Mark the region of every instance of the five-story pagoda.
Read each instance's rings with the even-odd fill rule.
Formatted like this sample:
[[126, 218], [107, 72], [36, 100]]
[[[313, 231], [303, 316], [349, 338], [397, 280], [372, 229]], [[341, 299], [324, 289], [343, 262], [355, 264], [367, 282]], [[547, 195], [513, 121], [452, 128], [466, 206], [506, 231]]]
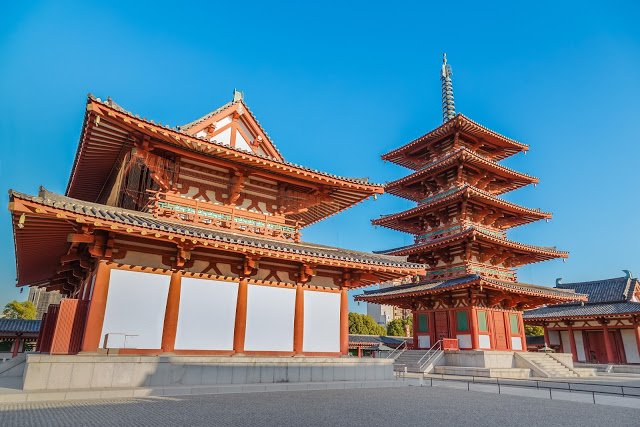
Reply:
[[411, 169], [412, 174], [387, 184], [385, 190], [389, 193], [417, 202], [417, 207], [373, 220], [373, 224], [413, 234], [416, 240], [411, 245], [384, 251], [388, 254], [408, 256], [410, 260], [428, 265], [427, 275], [417, 283], [366, 292], [357, 299], [373, 303], [388, 304], [414, 309], [414, 342], [417, 347], [428, 348], [441, 338], [457, 338], [460, 348], [477, 349], [521, 350], [525, 349], [522, 310], [557, 301], [575, 300], [579, 296], [554, 289], [517, 282], [515, 268], [526, 264], [557, 258], [566, 258], [568, 254], [551, 247], [542, 247], [519, 243], [506, 238], [506, 229], [551, 217], [549, 213], [520, 206], [499, 198], [501, 194], [538, 182], [537, 178], [515, 171], [500, 164], [500, 160], [529, 149], [525, 145], [494, 132], [455, 112], [450, 68], [444, 56], [441, 75], [444, 124], [407, 144], [382, 156], [386, 160]]

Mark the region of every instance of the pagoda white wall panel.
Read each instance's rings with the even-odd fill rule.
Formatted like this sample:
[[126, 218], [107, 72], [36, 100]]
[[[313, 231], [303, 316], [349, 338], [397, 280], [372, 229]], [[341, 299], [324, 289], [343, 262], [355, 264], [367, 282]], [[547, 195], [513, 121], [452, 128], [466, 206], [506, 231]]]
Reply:
[[293, 351], [293, 332], [295, 305], [295, 290], [290, 288], [271, 287], [255, 285], [248, 285], [246, 330], [245, 339], [245, 351]]
[[183, 277], [181, 281], [180, 303], [178, 315], [178, 321], [174, 348], [181, 350], [233, 350], [234, 330], [238, 288], [238, 283], [222, 281], [200, 279]]
[[567, 353], [571, 353], [571, 349], [569, 336], [569, 332], [567, 331], [560, 331], [560, 335], [563, 349], [563, 352]]
[[331, 292], [304, 291], [304, 317], [303, 340], [303, 352], [340, 352], [340, 294]]
[[460, 349], [468, 349], [472, 348], [472, 342], [471, 335], [469, 334], [460, 334], [455, 337], [458, 339], [458, 344]]
[[110, 272], [110, 278], [104, 320], [102, 330], [100, 346], [101, 348], [106, 334], [110, 334], [108, 348], [124, 348], [157, 349], [161, 347], [163, 325], [170, 279], [170, 275], [137, 272], [113, 269]]
[[516, 350], [521, 350], [523, 349], [523, 345], [521, 337], [511, 337], [511, 349]]
[[418, 338], [418, 347], [422, 349], [429, 349], [431, 346], [431, 342], [430, 338], [432, 338], [428, 335], [419, 335]]
[[236, 139], [235, 143], [237, 148], [241, 149], [246, 151], [253, 152], [252, 148], [250, 146], [244, 138], [240, 132], [236, 132]]
[[624, 349], [627, 363], [640, 363], [640, 356], [638, 346], [633, 329], [620, 329]]
[[491, 345], [490, 336], [488, 335], [479, 335], [479, 348], [484, 349], [491, 349]]
[[230, 145], [231, 129], [232, 128], [228, 128], [216, 135], [209, 140], [214, 141], [226, 145]]
[[578, 361], [584, 362], [586, 361], [585, 350], [584, 352], [583, 332], [581, 331], [573, 331], [577, 353], [577, 357]]

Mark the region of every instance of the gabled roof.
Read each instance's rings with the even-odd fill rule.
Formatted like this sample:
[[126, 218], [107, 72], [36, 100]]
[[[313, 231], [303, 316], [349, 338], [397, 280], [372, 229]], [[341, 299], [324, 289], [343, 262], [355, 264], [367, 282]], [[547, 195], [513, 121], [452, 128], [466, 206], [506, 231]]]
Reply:
[[[97, 201], [107, 182], [117, 171], [117, 162], [135, 145], [130, 134], [137, 132], [151, 136], [155, 142], [185, 154], [220, 160], [242, 166], [251, 167], [269, 174], [291, 178], [315, 185], [342, 188], [353, 194], [359, 201], [373, 194], [383, 194], [383, 189], [381, 185], [369, 183], [367, 178], [346, 178], [297, 165], [281, 160], [194, 136], [169, 126], [158, 124], [130, 113], [110, 100], [103, 101], [89, 94], [81, 137], [65, 194], [69, 196], [93, 202]], [[349, 201], [348, 206], [354, 205], [354, 201]], [[346, 201], [350, 197], [343, 197]]]
[[504, 150], [503, 154], [497, 157], [499, 159], [504, 158], [521, 151], [528, 151], [527, 145], [506, 137], [491, 130], [470, 119], [462, 114], [457, 114], [455, 117], [429, 132], [403, 146], [382, 155], [382, 160], [388, 160], [397, 164], [412, 168], [411, 163], [406, 161], [405, 157], [408, 153], [445, 137], [452, 134], [457, 130], [482, 138]]
[[555, 289], [571, 290], [588, 295], [588, 301], [581, 303], [557, 304], [532, 310], [525, 313], [525, 319], [543, 319], [573, 317], [610, 316], [621, 314], [640, 313], [640, 302], [634, 301], [634, 293], [637, 289], [639, 282], [637, 278], [633, 278], [629, 275], [623, 277], [591, 281], [561, 284], [557, 283]]
[[450, 291], [456, 289], [464, 288], [472, 284], [481, 282], [486, 286], [522, 294], [551, 297], [558, 301], [564, 301], [583, 300], [587, 297], [569, 290], [561, 290], [547, 287], [524, 283], [503, 281], [485, 278], [475, 274], [469, 275], [442, 281], [436, 281], [425, 279], [417, 283], [412, 283], [372, 290], [363, 291], [364, 293], [355, 297], [356, 300], [375, 302], [376, 300], [393, 299], [404, 297], [426, 295]]
[[[182, 132], [189, 135], [194, 136], [209, 126], [227, 117], [237, 115], [239, 120], [244, 122], [249, 131], [255, 131], [256, 135], [247, 135], [247, 137], [254, 136], [261, 139], [260, 144], [268, 156], [281, 161], [285, 160], [274, 143], [260, 124], [243, 99], [241, 93], [236, 91], [234, 94], [234, 100], [185, 125], [178, 126], [177, 129]], [[206, 138], [210, 140], [213, 139], [207, 135]], [[245, 134], [240, 129], [240, 133]]]
[[[32, 196], [10, 190], [10, 209], [14, 214], [14, 233], [19, 286], [44, 283], [58, 266], [60, 257], [66, 254], [68, 248], [67, 235], [73, 232], [73, 223], [90, 223], [95, 227], [145, 236], [150, 229], [162, 236], [188, 237], [194, 242], [207, 242], [208, 246], [237, 252], [261, 254], [288, 259], [315, 259], [315, 263], [358, 264], [362, 269], [380, 270], [381, 278], [388, 280], [409, 275], [424, 273], [424, 265], [406, 262], [406, 258], [351, 250], [303, 242], [295, 243], [189, 225], [179, 222], [155, 218], [152, 214], [78, 200], [41, 189], [39, 196]], [[20, 212], [16, 212], [16, 202], [20, 200], [33, 203], [37, 207], [28, 211], [23, 225], [19, 224]], [[50, 213], [40, 207], [52, 208]]]

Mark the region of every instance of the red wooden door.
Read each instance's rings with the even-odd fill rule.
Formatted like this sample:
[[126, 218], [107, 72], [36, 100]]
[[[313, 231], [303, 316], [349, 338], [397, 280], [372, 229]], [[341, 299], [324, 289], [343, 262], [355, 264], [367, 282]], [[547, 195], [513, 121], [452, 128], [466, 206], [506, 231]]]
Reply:
[[505, 327], [505, 323], [504, 316], [502, 312], [492, 312], [494, 330], [494, 334], [496, 350], [507, 350], [507, 337]]
[[444, 338], [449, 338], [448, 315], [447, 311], [436, 311], [435, 314], [435, 326], [436, 340], [440, 340]]
[[587, 348], [588, 352], [586, 356], [587, 361], [591, 363], [606, 363], [607, 361], [606, 347], [605, 347], [603, 331], [586, 331], [587, 341], [588, 343]]

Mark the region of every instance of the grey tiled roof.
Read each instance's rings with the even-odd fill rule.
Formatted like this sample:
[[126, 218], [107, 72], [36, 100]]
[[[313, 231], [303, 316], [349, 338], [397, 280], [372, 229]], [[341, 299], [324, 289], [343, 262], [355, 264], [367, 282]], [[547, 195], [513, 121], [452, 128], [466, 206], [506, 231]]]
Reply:
[[303, 255], [351, 262], [411, 269], [423, 269], [424, 265], [406, 262], [406, 257], [375, 254], [303, 242], [298, 243], [274, 240], [202, 227], [192, 226], [177, 222], [155, 218], [152, 214], [119, 208], [80, 200], [53, 193], [41, 188], [39, 196], [32, 196], [10, 190], [10, 196], [44, 205], [101, 219], [113, 221], [124, 224], [222, 242]]
[[577, 292], [589, 295], [588, 303], [593, 303], [616, 302], [629, 301], [632, 296], [634, 287], [638, 279], [623, 277], [616, 278], [584, 282], [560, 284], [555, 286], [559, 289], [573, 289]]
[[424, 281], [379, 289], [364, 291], [363, 296], [397, 295], [450, 288], [459, 285], [473, 282], [479, 280], [516, 290], [534, 293], [567, 297], [575, 296], [576, 298], [583, 297], [570, 290], [561, 290], [548, 287], [516, 282], [509, 282], [501, 281], [485, 278], [475, 274], [465, 276], [443, 281]]
[[634, 290], [638, 283], [638, 279], [629, 277], [620, 277], [593, 281], [561, 284], [556, 285], [557, 289], [573, 290], [588, 295], [588, 301], [583, 304], [577, 303], [559, 304], [543, 307], [525, 312], [524, 317], [529, 319], [536, 318], [548, 318], [607, 315], [634, 313], [640, 312], [640, 303], [632, 301]]
[[558, 304], [527, 311], [523, 315], [525, 319], [550, 318], [575, 317], [586, 316], [611, 315], [619, 314], [640, 313], [640, 303], [634, 302], [620, 302], [618, 303], [608, 303], [586, 304], [583, 306], [579, 304]]
[[400, 345], [404, 341], [411, 338], [399, 337], [395, 337], [376, 335], [371, 335], [349, 334], [348, 343], [363, 343], [367, 344], [372, 343], [380, 343], [388, 346], [393, 347]]
[[40, 329], [41, 320], [32, 320], [16, 319], [0, 318], [0, 334], [5, 333], [38, 333]]

